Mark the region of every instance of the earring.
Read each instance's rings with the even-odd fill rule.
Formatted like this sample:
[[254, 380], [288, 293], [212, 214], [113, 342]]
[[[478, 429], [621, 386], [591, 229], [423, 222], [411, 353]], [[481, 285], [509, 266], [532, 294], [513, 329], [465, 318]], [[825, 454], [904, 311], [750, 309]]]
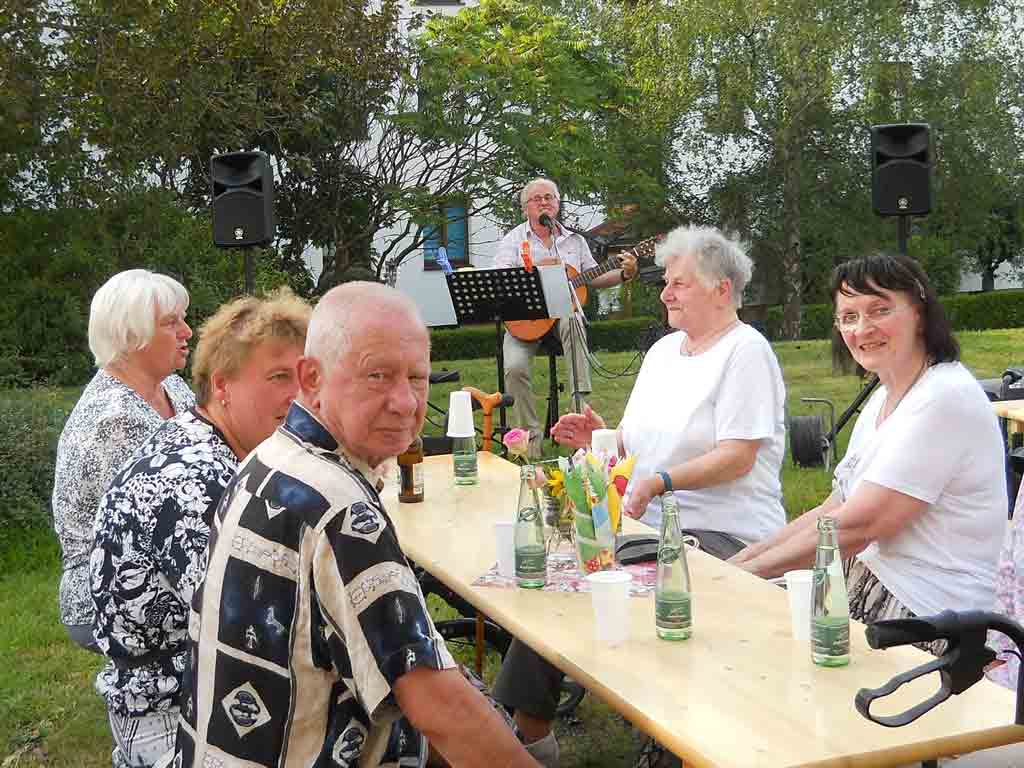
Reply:
[[227, 408], [228, 404], [227, 400], [223, 398], [220, 402], [222, 408]]

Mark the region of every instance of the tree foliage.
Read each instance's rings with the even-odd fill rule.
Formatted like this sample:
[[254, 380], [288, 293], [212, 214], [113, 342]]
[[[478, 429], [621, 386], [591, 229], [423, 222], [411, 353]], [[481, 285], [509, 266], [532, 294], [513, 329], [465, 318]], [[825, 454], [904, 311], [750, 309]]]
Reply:
[[381, 137], [374, 160], [375, 173], [390, 180], [400, 192], [378, 206], [380, 225], [406, 220], [408, 238], [396, 238], [381, 255], [382, 261], [400, 261], [420, 244], [425, 227], [437, 226], [442, 215], [440, 205], [452, 199], [468, 203], [467, 215], [485, 214], [507, 225], [521, 217], [516, 193], [527, 179], [543, 174], [557, 180], [564, 197], [579, 203], [611, 203], [611, 207], [633, 202], [654, 210], [664, 198], [657, 163], [642, 161], [651, 156], [651, 139], [635, 122], [640, 95], [614, 50], [566, 16], [520, 0], [484, 0], [478, 6], [466, 8], [454, 16], [433, 16], [414, 39], [410, 56], [417, 64], [402, 81], [393, 111], [381, 124]]
[[[1013, 5], [1002, 0], [961, 0], [908, 4], [891, 0], [862, 0], [825, 4], [809, 0], [738, 3], [649, 0], [626, 12], [626, 30], [651, 41], [636, 62], [634, 70], [663, 122], [679, 125], [672, 169], [682, 188], [701, 190], [677, 200], [685, 215], [734, 227], [754, 241], [754, 255], [761, 272], [778, 277], [767, 281], [768, 293], [783, 298], [786, 333], [798, 333], [801, 300], [821, 291], [822, 277], [835, 261], [893, 241], [870, 212], [867, 128], [872, 124], [915, 119], [933, 122], [940, 166], [935, 221], [947, 228], [957, 227], [953, 191], [977, 151], [986, 157], [966, 183], [980, 185], [1015, 177], [1009, 166], [1015, 151], [1009, 138], [1020, 133], [1022, 94], [1004, 88], [1009, 79], [1020, 78], [1000, 47]], [[993, 137], [979, 138], [989, 120], [1002, 143], [997, 152]], [[980, 224], [991, 208], [970, 204]], [[984, 81], [978, 90], [951, 89], [958, 76], [961, 86]]]

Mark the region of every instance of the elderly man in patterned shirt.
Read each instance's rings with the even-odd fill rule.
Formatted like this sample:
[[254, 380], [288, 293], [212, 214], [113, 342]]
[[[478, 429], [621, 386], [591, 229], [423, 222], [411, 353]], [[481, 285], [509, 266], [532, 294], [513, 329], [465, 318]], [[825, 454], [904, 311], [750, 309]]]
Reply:
[[423, 766], [428, 742], [453, 766], [537, 766], [489, 702], [463, 678], [437, 631], [377, 491], [384, 461], [405, 449], [418, 433], [424, 420], [429, 376], [429, 335], [413, 304], [395, 290], [373, 283], [350, 283], [326, 293], [314, 312], [299, 370], [300, 395], [282, 426], [249, 456], [225, 494], [214, 523], [207, 576], [194, 601], [190, 632], [193, 644], [173, 764], [177, 768], [196, 766]]

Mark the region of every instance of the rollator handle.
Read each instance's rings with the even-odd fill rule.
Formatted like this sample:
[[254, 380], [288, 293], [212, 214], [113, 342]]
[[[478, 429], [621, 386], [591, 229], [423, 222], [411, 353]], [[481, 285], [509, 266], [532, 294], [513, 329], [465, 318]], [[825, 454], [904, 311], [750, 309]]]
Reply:
[[[879, 688], [859, 690], [855, 698], [855, 706], [862, 715], [873, 722], [889, 727], [898, 727], [909, 724], [951, 696], [965, 691], [984, 676], [985, 667], [995, 660], [997, 654], [985, 645], [990, 615], [980, 611], [957, 612], [945, 611], [935, 616], [879, 621], [868, 626], [865, 633], [868, 644], [873, 648], [881, 649], [910, 644], [945, 640], [949, 643], [946, 652], [941, 656], [895, 677]], [[889, 716], [872, 715], [870, 709], [873, 702], [891, 694], [906, 683], [937, 670], [940, 677], [940, 688], [932, 697], [898, 714]]]

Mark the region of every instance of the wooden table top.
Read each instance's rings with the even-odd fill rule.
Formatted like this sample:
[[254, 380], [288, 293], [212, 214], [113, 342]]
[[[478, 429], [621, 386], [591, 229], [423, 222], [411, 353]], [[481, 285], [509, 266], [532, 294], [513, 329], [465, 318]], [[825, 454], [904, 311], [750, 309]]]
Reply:
[[[486, 452], [479, 454], [480, 485], [455, 488], [450, 456], [428, 457], [425, 463], [425, 502], [418, 504], [398, 504], [396, 487], [390, 483], [382, 495], [409, 556], [665, 746], [690, 765], [747, 768], [789, 766], [895, 766], [1024, 740], [1024, 726], [1013, 726], [1014, 695], [987, 679], [951, 698], [909, 726], [891, 729], [867, 721], [856, 712], [853, 698], [860, 687], [874, 688], [932, 658], [918, 649], [902, 647], [879, 652], [868, 647], [860, 623], [851, 625], [852, 661], [848, 667], [827, 669], [812, 664], [808, 645], [792, 640], [785, 590], [700, 552], [690, 552], [689, 562], [693, 586], [694, 635], [687, 641], [660, 641], [655, 634], [653, 597], [631, 599], [631, 638], [623, 645], [611, 650], [595, 641], [589, 595], [470, 586], [496, 562], [493, 522], [514, 517], [518, 488], [518, 467]], [[884, 709], [878, 701], [873, 708], [880, 714], [893, 714], [929, 697], [939, 686], [937, 675], [903, 686]], [[625, 530], [651, 530], [629, 519]]]
[[1009, 401], [998, 401], [992, 403], [993, 411], [998, 417], [1006, 419], [1019, 427], [1024, 425], [1024, 400], [1011, 400]]

